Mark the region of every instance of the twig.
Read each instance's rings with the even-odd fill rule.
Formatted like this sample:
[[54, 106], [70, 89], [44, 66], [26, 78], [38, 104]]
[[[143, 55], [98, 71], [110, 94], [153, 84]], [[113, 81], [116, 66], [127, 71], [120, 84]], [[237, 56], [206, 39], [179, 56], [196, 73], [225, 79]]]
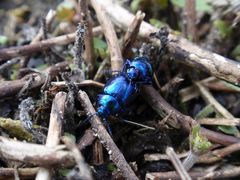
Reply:
[[0, 84], [0, 98], [2, 98], [14, 95], [18, 93], [23, 87], [26, 83], [30, 77], [33, 77], [33, 80], [30, 87], [28, 87], [28, 91], [29, 89], [33, 89], [39, 87], [44, 84], [44, 83], [46, 79], [46, 75], [44, 73], [48, 74], [52, 76], [55, 76], [59, 74], [60, 72], [69, 71], [69, 68], [67, 63], [66, 62], [62, 62], [54, 65], [46, 69], [46, 71], [43, 71], [45, 72], [40, 74], [38, 73], [34, 73], [24, 76], [22, 79], [10, 81], [2, 81]]
[[[231, 88], [226, 85], [226, 82], [220, 80], [215, 78], [216, 77], [209, 77], [205, 79], [204, 79], [198, 82], [200, 83], [212, 90], [219, 91], [223, 91], [233, 93], [239, 93], [240, 91], [240, 90], [235, 88]], [[194, 85], [187, 87], [180, 90], [179, 93], [181, 97], [181, 100], [182, 102], [186, 102], [190, 100], [199, 96], [200, 94], [196, 86]]]
[[[26, 179], [30, 178], [34, 178], [38, 170], [38, 168], [18, 168], [17, 170], [19, 174], [20, 178]], [[14, 176], [14, 168], [0, 168], [0, 179], [2, 179], [13, 178]]]
[[95, 139], [95, 136], [93, 136], [93, 131], [91, 129], [87, 129], [84, 133], [84, 134], [78, 143], [78, 145], [77, 145], [79, 149], [80, 150], [86, 149], [84, 148], [92, 144]]
[[17, 64], [20, 60], [17, 58], [13, 58], [15, 59], [12, 59], [1, 65], [0, 66], [0, 74], [4, 72], [5, 69], [7, 69], [15, 64]]
[[129, 57], [129, 54], [131, 47], [135, 41], [137, 37], [141, 23], [143, 20], [145, 16], [145, 13], [141, 12], [142, 11], [138, 11], [136, 14], [136, 15], [133, 21], [127, 30], [127, 31], [123, 39], [122, 49], [122, 53], [123, 57]]
[[[104, 86], [104, 84], [93, 80], [84, 80], [79, 83], [74, 83], [76, 86], [80, 87], [91, 86], [101, 88], [105, 87]], [[57, 82], [51, 82], [51, 85], [57, 86], [61, 88], [66, 87], [67, 87], [66, 84], [66, 82], [64, 81], [61, 81]]]
[[76, 162], [79, 169], [78, 177], [79, 179], [88, 180], [93, 180], [93, 177], [92, 177], [90, 169], [86, 163], [83, 156], [82, 155], [78, 148], [75, 144], [76, 143], [70, 142], [72, 141], [68, 138], [66, 137], [63, 137], [62, 140], [66, 145], [68, 149], [72, 152]]
[[[65, 106], [66, 97], [67, 97], [66, 93], [62, 92], [58, 92], [60, 93], [57, 93], [53, 101], [52, 106], [50, 117], [50, 120], [48, 133], [46, 142], [46, 146], [49, 147], [54, 147], [59, 144], [60, 138], [62, 134], [62, 125], [64, 116]], [[37, 174], [36, 179], [37, 180], [47, 179], [51, 179], [51, 170], [49, 169], [44, 168], [40, 168]]]
[[20, 98], [27, 94], [28, 91], [31, 87], [33, 83], [34, 77], [33, 79], [33, 75], [29, 74], [29, 77], [25, 82], [23, 86], [17, 94], [17, 97]]
[[235, 152], [240, 150], [240, 143], [236, 143], [231, 145], [230, 145], [221, 149], [213, 150], [215, 151], [210, 151], [207, 153], [200, 156], [198, 160], [198, 163], [212, 163], [222, 160], [223, 157], [224, 159], [224, 157], [229, 155]]
[[190, 150], [186, 158], [182, 161], [182, 165], [183, 165], [186, 171], [189, 171], [196, 163], [199, 157], [199, 153], [197, 152], [192, 151], [194, 150]]
[[[74, 42], [76, 33], [72, 33], [70, 34], [64, 35], [52, 38], [46, 39], [48, 40], [43, 40], [33, 44], [25, 45], [16, 47], [12, 47], [3, 49], [0, 50], [0, 62], [2, 62], [8, 59], [14, 58], [16, 57], [30, 55], [38, 52], [43, 51], [55, 45], [65, 45]], [[101, 28], [97, 27], [95, 28], [93, 28], [93, 35], [98, 34], [99, 34], [99, 30], [101, 33]]]
[[191, 179], [189, 175], [183, 166], [181, 162], [178, 158], [174, 150], [172, 149], [174, 148], [168, 147], [166, 149], [166, 153], [169, 157], [176, 170], [179, 175], [180, 175], [181, 179], [187, 180], [191, 180]]
[[231, 119], [223, 118], [201, 118], [203, 119], [199, 119], [197, 120], [199, 124], [208, 125], [219, 125], [234, 126], [240, 126], [240, 118], [229, 118]]
[[[172, 34], [170, 34], [168, 38], [169, 38], [169, 42], [167, 47], [169, 54], [173, 57], [175, 61], [183, 63], [192, 67], [195, 67], [204, 71], [208, 72], [217, 78], [225, 80], [233, 83], [234, 84], [240, 84], [240, 73], [239, 69], [240, 67], [240, 63], [211, 52], [204, 50], [183, 38]], [[115, 25], [125, 30], [129, 27], [135, 16], [129, 12], [116, 3], [113, 3], [112, 0], [94, 0], [106, 8], [106, 12], [109, 16]], [[139, 35], [144, 38], [149, 38], [150, 34], [158, 31], [158, 29], [147, 23], [143, 21], [140, 27]], [[159, 45], [159, 42], [156, 42], [156, 40], [151, 40], [155, 43]], [[118, 18], [123, 17], [125, 18]]]
[[102, 62], [97, 71], [94, 77], [94, 81], [100, 81], [104, 74], [104, 70], [106, 65], [109, 64], [109, 58], [105, 58]]
[[74, 47], [74, 63], [76, 67], [74, 68], [82, 69], [82, 63], [84, 62], [83, 55], [82, 57], [84, 50], [84, 43], [85, 25], [80, 23], [79, 23], [77, 27], [75, 40]]
[[[240, 167], [234, 166], [236, 167], [225, 168], [221, 170], [211, 172], [207, 173], [209, 172], [200, 171], [202, 172], [189, 172], [190, 177], [191, 177], [194, 179], [222, 179], [227, 178], [236, 177], [240, 175]], [[146, 178], [147, 180], [158, 179], [170, 179], [174, 180], [181, 179], [175, 171], [170, 171], [168, 172], [156, 172], [148, 173], [146, 174]]]
[[[153, 153], [155, 154], [145, 154], [144, 156], [144, 160], [147, 161], [153, 161], [166, 160], [170, 160], [169, 156], [168, 156], [165, 154]], [[180, 159], [185, 158], [188, 154], [190, 152], [185, 152], [187, 153], [176, 154], [179, 160]]]
[[35, 106], [35, 104], [32, 98], [30, 97], [29, 97], [25, 99], [20, 103], [19, 108], [20, 109], [19, 116], [20, 120], [22, 123], [25, 129], [29, 131], [30, 133], [31, 131], [33, 126], [32, 119], [33, 114]]
[[96, 12], [97, 16], [98, 19], [103, 29], [104, 34], [107, 41], [108, 46], [110, 54], [111, 60], [111, 67], [112, 71], [121, 71], [123, 63], [121, 52], [120, 48], [118, 44], [118, 40], [113, 26], [111, 22], [111, 21], [106, 13], [106, 8], [103, 8], [108, 6], [102, 6], [100, 2], [97, 0], [90, 0], [91, 4]]
[[45, 167], [55, 166], [56, 168], [57, 166], [68, 167], [74, 165], [75, 163], [72, 153], [68, 151], [64, 151], [65, 146], [61, 145], [62, 146], [57, 146], [54, 148], [47, 147], [43, 145], [33, 144], [18, 141], [10, 139], [0, 136], [0, 156], [2, 160], [6, 159], [9, 161], [17, 161]]
[[224, 117], [226, 118], [233, 119], [234, 119], [234, 116], [219, 103], [213, 96], [209, 91], [208, 89], [204, 87], [201, 83], [197, 82], [199, 83], [196, 83], [196, 87], [197, 86], [199, 90], [201, 95], [205, 101], [213, 106], [216, 111]]
[[[50, 27], [51, 23], [55, 17], [56, 15], [56, 11], [51, 9], [50, 9], [48, 13], [45, 18], [45, 21], [47, 30], [49, 30], [49, 25]], [[40, 28], [38, 33], [33, 39], [31, 42], [31, 44], [33, 44], [39, 42], [44, 36], [44, 30], [42, 25], [41, 28]]]
[[196, 42], [198, 39], [196, 31], [196, 4], [195, 0], [186, 0], [185, 3], [184, 14], [184, 18], [183, 23], [186, 19], [186, 29], [184, 30], [185, 34], [185, 37], [188, 38], [194, 42]]
[[[100, 120], [98, 116], [93, 116], [91, 122], [92, 129], [96, 135], [97, 135], [100, 140], [100, 141], [107, 150], [109, 154], [111, 159], [120, 170], [123, 174], [123, 175], [126, 179], [130, 179], [133, 180], [138, 179], [131, 168], [127, 163], [124, 157], [117, 147], [113, 140], [111, 138]], [[78, 94], [78, 99], [81, 103], [81, 104], [85, 111], [89, 113], [89, 115], [94, 114], [96, 113], [86, 93], [85, 92], [80, 90]]]
[[[225, 147], [221, 149], [213, 150], [215, 151], [210, 151], [206, 153], [199, 156], [197, 161], [196, 162], [196, 163], [205, 164], [210, 164], [220, 161], [225, 157], [230, 155], [231, 154], [240, 150], [240, 143], [236, 143]], [[145, 154], [144, 156], [144, 160], [147, 161], [156, 161], [165, 160], [169, 160], [169, 157], [164, 154], [160, 154], [156, 153], [154, 154]], [[177, 154], [177, 157], [181, 159], [186, 157], [189, 153], [190, 152], [186, 152], [186, 153]]]
[[[51, 23], [56, 15], [56, 11], [55, 11], [51, 9], [50, 9], [48, 13], [44, 19], [45, 24], [44, 26], [42, 25], [37, 34], [32, 40], [30, 44], [34, 44], [38, 42], [43, 39], [47, 39], [46, 36], [47, 36], [46, 31], [49, 30], [50, 26]], [[28, 63], [29, 59], [29, 57], [24, 57], [22, 58], [21, 59], [21, 67], [26, 67]]]
[[181, 73], [179, 73], [167, 83], [163, 86], [161, 88], [161, 92], [167, 93], [168, 92], [172, 91], [173, 88], [184, 80], [182, 77]]
[[122, 120], [126, 123], [138, 126], [145, 128], [145, 129], [156, 130], [154, 127], [149, 126], [139, 123], [131, 121], [129, 121], [124, 119], [120, 119]]
[[88, 67], [88, 71], [91, 78], [93, 75], [95, 61], [94, 54], [93, 43], [93, 39], [92, 24], [89, 17], [88, 8], [88, 1], [86, 0], [78, 0], [78, 3], [80, 14], [81, 19], [84, 24], [85, 24], [86, 28], [85, 28], [86, 30], [84, 38], [85, 48], [85, 61]]
[[[142, 90], [143, 94], [143, 96], [145, 99], [159, 115], [164, 117], [168, 115], [168, 114], [172, 114], [171, 115], [170, 119], [176, 119], [180, 123], [184, 130], [190, 132], [191, 128], [192, 125], [198, 123], [190, 117], [185, 115], [184, 115], [174, 108], [163, 99], [162, 97], [153, 87], [149, 86], [145, 86]], [[201, 130], [201, 134], [207, 137], [210, 141], [225, 145], [227, 145], [240, 142], [240, 139], [220, 133], [209, 130], [202, 127]]]
[[14, 166], [14, 179], [16, 180], [20, 180], [19, 174], [17, 170], [17, 166], [15, 164]]
[[98, 139], [95, 141], [94, 140], [93, 149], [93, 164], [96, 165], [102, 165], [104, 162], [104, 157], [102, 144], [100, 143]]

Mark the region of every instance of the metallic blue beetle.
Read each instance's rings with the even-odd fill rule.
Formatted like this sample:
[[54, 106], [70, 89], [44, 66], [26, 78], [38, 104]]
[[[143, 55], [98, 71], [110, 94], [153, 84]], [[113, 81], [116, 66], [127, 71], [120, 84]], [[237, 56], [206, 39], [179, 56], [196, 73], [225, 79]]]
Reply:
[[106, 120], [109, 115], [114, 115], [119, 114], [126, 111], [127, 106], [134, 96], [139, 89], [139, 86], [145, 84], [151, 84], [152, 78], [152, 69], [151, 65], [146, 58], [141, 57], [137, 57], [132, 61], [127, 60], [125, 64], [121, 73], [115, 77], [109, 80], [104, 87], [103, 94], [98, 95], [98, 102], [97, 115], [102, 118], [105, 123], [108, 127], [108, 130], [111, 134], [111, 131]]
[[151, 84], [152, 82], [152, 76], [153, 72], [151, 64], [149, 63], [147, 58], [143, 57], [136, 57], [133, 61], [127, 60], [126, 61], [123, 68], [123, 72], [125, 72], [130, 81], [137, 84]]
[[98, 104], [98, 115], [103, 118], [107, 118], [110, 115], [114, 115], [125, 111], [126, 106], [130, 100], [132, 96], [136, 93], [136, 89], [134, 85], [134, 84], [131, 83], [125, 75], [119, 75], [110, 80], [105, 86], [102, 95], [99, 95]]

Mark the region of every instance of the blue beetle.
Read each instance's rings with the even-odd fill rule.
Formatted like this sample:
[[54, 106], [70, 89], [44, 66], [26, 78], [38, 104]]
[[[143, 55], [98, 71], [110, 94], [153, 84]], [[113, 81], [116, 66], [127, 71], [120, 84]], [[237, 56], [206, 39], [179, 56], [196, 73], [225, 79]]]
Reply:
[[153, 72], [151, 64], [147, 61], [149, 61], [147, 58], [143, 57], [137, 57], [131, 61], [130, 60], [126, 60], [126, 61], [123, 68], [123, 72], [125, 72], [130, 81], [136, 84], [151, 84], [152, 82], [152, 78]]
[[111, 134], [111, 131], [106, 120], [107, 119], [109, 115], [114, 115], [122, 113], [126, 111], [127, 104], [130, 102], [136, 92], [135, 84], [131, 83], [130, 82], [128, 78], [124, 74], [120, 74], [109, 81], [108, 82], [105, 86], [103, 92], [103, 94], [98, 95], [98, 102], [97, 115], [103, 119], [108, 128], [108, 130]]
[[104, 122], [107, 126], [109, 132], [111, 135], [111, 130], [106, 120], [110, 115], [114, 115], [119, 114], [126, 111], [128, 103], [134, 98], [134, 96], [139, 89], [139, 86], [145, 84], [151, 84], [152, 80], [152, 68], [150, 63], [149, 63], [147, 58], [140, 57], [136, 57], [133, 61], [127, 60], [124, 65], [123, 70], [116, 76], [108, 81], [105, 86], [102, 94], [98, 95], [98, 104], [96, 116], [97, 115], [102, 118]]

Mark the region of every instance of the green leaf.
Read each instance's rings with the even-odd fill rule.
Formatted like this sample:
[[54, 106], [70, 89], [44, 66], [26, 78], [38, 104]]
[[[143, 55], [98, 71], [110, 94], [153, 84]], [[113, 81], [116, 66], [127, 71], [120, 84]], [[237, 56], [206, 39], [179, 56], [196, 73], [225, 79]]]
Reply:
[[155, 0], [153, 3], [158, 5], [160, 9], [166, 9], [168, 6], [168, 0]]
[[70, 169], [61, 169], [58, 171], [59, 173], [62, 177], [66, 177], [70, 171]]
[[163, 27], [164, 25], [165, 27], [165, 23], [164, 23], [157, 19], [153, 18], [152, 18], [149, 20], [150, 24], [151, 24], [156, 27], [159, 28]]
[[139, 8], [139, 7], [141, 0], [133, 0], [130, 5], [130, 7], [132, 11], [132, 12], [136, 12]]
[[15, 17], [19, 19], [20, 20], [24, 20], [29, 17], [29, 16], [31, 12], [31, 11], [30, 7], [26, 5], [23, 5], [19, 7], [12, 10], [10, 10], [10, 14]]
[[5, 36], [1, 36], [0, 34], [0, 45], [6, 45], [8, 41], [8, 38]]
[[213, 10], [212, 6], [207, 3], [210, 1], [206, 0], [196, 0], [196, 10], [202, 12], [208, 12], [209, 13], [213, 11]]
[[72, 134], [68, 133], [64, 133], [64, 136], [71, 140], [73, 143], [76, 143], [76, 137]]
[[215, 20], [213, 24], [216, 29], [218, 30], [220, 35], [223, 39], [226, 38], [230, 37], [232, 33], [232, 27], [225, 22], [226, 21], [220, 20]]
[[94, 46], [95, 54], [96, 54], [101, 57], [104, 58], [106, 57], [107, 53], [107, 43], [100, 38], [96, 37], [93, 38]]
[[115, 167], [114, 163], [109, 163], [107, 166], [108, 171], [114, 172], [113, 171], [117, 170], [116, 165]]
[[[196, 0], [196, 10], [201, 12], [205, 12], [209, 13], [213, 11], [212, 6], [209, 5], [207, 0]], [[171, 0], [172, 3], [176, 6], [183, 8], [185, 7], [185, 0]]]
[[236, 128], [238, 127], [232, 126], [225, 126], [221, 125], [221, 127], [219, 124], [218, 128], [219, 130], [227, 134], [232, 135], [238, 135], [239, 133], [238, 129]]
[[214, 109], [211, 104], [210, 104], [206, 106], [200, 111], [198, 113], [195, 117], [197, 119], [199, 119], [207, 117], [212, 113], [214, 112]]
[[64, 1], [57, 6], [57, 11], [56, 16], [59, 21], [71, 21], [74, 15], [75, 15], [75, 11], [74, 8], [75, 4], [71, 1], [68, 1], [66, 0]]
[[192, 137], [191, 141], [192, 149], [194, 152], [203, 152], [209, 149], [212, 145], [205, 136], [201, 135], [200, 132], [200, 125], [196, 125], [192, 128], [192, 132], [191, 137]]
[[172, 4], [179, 7], [184, 8], [185, 4], [185, 0], [171, 0]]
[[12, 68], [10, 76], [11, 81], [12, 80], [16, 80], [17, 79], [17, 75], [19, 71], [17, 68]]
[[45, 69], [49, 66], [46, 64], [42, 64], [36, 67], [36, 69], [40, 71], [46, 70]]
[[72, 63], [70, 64], [69, 65], [69, 66], [72, 71], [77, 68], [77, 65], [73, 63]]
[[231, 56], [235, 57], [236, 60], [240, 61], [240, 44], [238, 45], [237, 45], [231, 53]]

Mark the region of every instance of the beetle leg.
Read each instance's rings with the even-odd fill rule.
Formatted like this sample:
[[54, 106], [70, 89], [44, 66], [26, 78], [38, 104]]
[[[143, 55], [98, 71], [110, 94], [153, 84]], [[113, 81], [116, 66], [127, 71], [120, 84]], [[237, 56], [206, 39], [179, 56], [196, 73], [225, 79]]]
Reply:
[[103, 122], [106, 127], [107, 125], [107, 129], [110, 136], [112, 136], [112, 131], [110, 127], [109, 123], [108, 123], [106, 118], [103, 118]]

